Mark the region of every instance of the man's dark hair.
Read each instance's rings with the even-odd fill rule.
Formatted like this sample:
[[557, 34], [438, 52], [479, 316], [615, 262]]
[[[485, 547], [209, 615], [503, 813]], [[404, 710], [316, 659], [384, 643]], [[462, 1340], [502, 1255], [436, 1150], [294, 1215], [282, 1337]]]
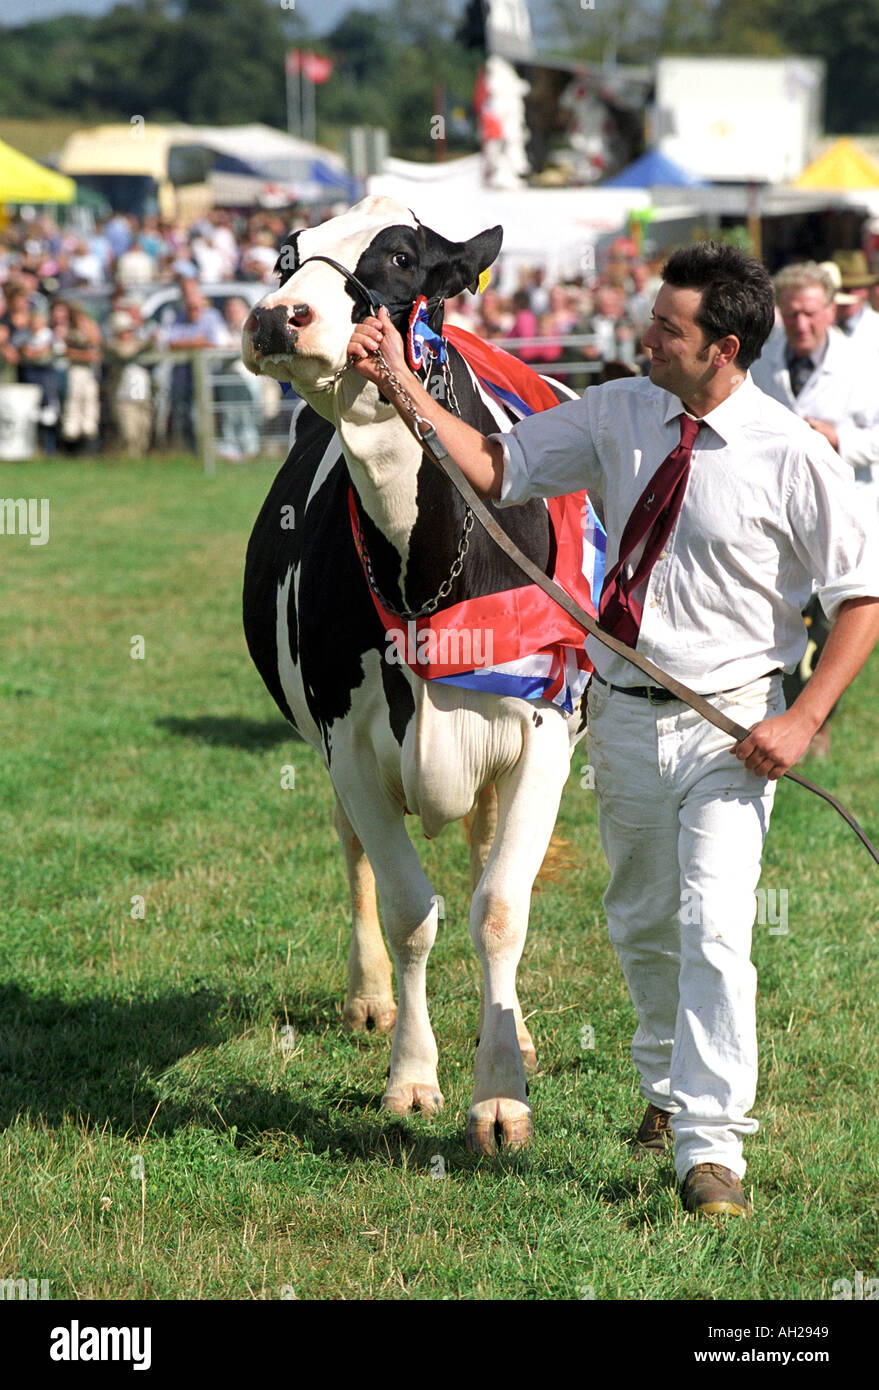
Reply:
[[695, 319], [709, 344], [731, 334], [737, 337], [740, 345], [735, 363], [746, 371], [757, 358], [774, 325], [775, 300], [771, 279], [763, 264], [730, 245], [706, 241], [675, 251], [661, 269], [663, 282], [675, 288], [694, 289], [703, 294]]

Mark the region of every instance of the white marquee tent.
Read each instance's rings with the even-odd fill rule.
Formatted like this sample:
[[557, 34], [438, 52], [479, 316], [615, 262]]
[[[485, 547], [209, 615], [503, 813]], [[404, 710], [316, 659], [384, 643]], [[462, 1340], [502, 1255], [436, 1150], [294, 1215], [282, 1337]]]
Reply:
[[412, 209], [422, 222], [448, 237], [459, 240], [499, 223], [504, 229], [504, 243], [494, 280], [505, 293], [516, 288], [518, 266], [544, 265], [551, 280], [591, 273], [598, 240], [623, 232], [629, 211], [650, 205], [649, 191], [640, 189], [533, 189], [502, 191], [482, 187], [480, 155], [434, 164], [420, 164], [389, 158], [384, 173], [367, 179], [368, 192], [391, 197]]

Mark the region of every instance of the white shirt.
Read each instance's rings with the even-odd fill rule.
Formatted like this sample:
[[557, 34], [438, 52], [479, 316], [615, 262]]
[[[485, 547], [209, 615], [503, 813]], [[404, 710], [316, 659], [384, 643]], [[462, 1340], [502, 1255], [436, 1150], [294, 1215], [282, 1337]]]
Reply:
[[831, 328], [826, 335], [826, 351], [797, 397], [793, 394], [785, 355], [786, 337], [773, 334], [767, 342], [760, 357], [750, 370], [757, 386], [803, 418], [810, 417], [826, 421], [836, 427], [839, 443], [839, 456], [856, 471], [858, 480], [866, 482], [879, 475], [879, 451], [879, 390], [877, 386], [877, 364], [838, 330]]
[[[879, 314], [871, 308], [869, 304], [865, 304], [853, 318], [848, 321], [848, 332], [844, 325], [837, 325], [839, 330], [848, 341], [852, 342], [861, 350], [865, 349], [869, 352], [879, 352]], [[878, 365], [874, 359], [873, 363], [874, 369]]]
[[[858, 490], [851, 474], [824, 438], [746, 380], [705, 418], [695, 443], [684, 503], [664, 549], [641, 590], [644, 610], [636, 650], [702, 694], [739, 687], [780, 666], [793, 671], [805, 652], [807, 635], [801, 616], [815, 585], [825, 612], [832, 621], [842, 601], [879, 594], [879, 536], [868, 536]], [[587, 489], [602, 500], [607, 532], [607, 570], [616, 562], [622, 531], [645, 486], [680, 439], [681, 400], [643, 377], [589, 388], [583, 397], [521, 420], [510, 433], [490, 436], [503, 444], [505, 462], [500, 506]], [[641, 674], [590, 636], [585, 647], [601, 678], [620, 686], [644, 684]]]

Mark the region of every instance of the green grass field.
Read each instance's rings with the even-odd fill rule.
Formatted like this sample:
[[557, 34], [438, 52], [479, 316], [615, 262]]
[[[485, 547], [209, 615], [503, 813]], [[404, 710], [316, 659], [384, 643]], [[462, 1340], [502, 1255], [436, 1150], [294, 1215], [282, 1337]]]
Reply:
[[[349, 930], [343, 869], [330, 821], [331, 789], [316, 754], [292, 738], [250, 663], [241, 629], [240, 598], [245, 543], [274, 469], [228, 469], [208, 480], [192, 462], [66, 462], [0, 466], [0, 497], [49, 497], [52, 535], [45, 547], [1, 535], [0, 674], [3, 982], [0, 986], [0, 1277], [49, 1279], [52, 1298], [171, 1299], [387, 1298], [596, 1299], [829, 1298], [835, 1279], [879, 1276], [877, 874], [866, 853], [832, 810], [791, 784], [780, 787], [762, 885], [787, 895], [788, 933], [755, 927], [762, 1075], [755, 1112], [763, 1127], [747, 1148], [754, 1217], [719, 1229], [681, 1212], [670, 1162], [646, 1170], [629, 1160], [624, 1142], [643, 1111], [627, 1049], [635, 1020], [602, 920], [605, 873], [591, 792], [581, 789], [577, 755], [558, 826], [577, 862], [565, 879], [539, 886], [520, 975], [520, 994], [542, 1065], [530, 1088], [537, 1136], [528, 1157], [476, 1161], [463, 1146], [478, 1007], [478, 969], [468, 938], [466, 848], [457, 826], [422, 852], [446, 915], [428, 973], [446, 1109], [439, 1118], [386, 1119], [378, 1110], [390, 1046], [386, 1037], [346, 1035], [340, 1023]], [[833, 758], [806, 771], [849, 804], [876, 840], [879, 657], [874, 657], [837, 715]], [[282, 766], [295, 767], [295, 788], [281, 788]], [[131, 659], [135, 636], [145, 639], [145, 659]], [[585, 1024], [594, 1028], [594, 1048], [581, 1046]]]

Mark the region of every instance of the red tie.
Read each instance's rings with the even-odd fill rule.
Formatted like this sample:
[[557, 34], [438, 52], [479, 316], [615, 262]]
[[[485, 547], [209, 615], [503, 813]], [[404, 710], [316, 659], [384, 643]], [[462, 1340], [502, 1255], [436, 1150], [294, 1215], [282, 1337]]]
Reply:
[[[644, 582], [663, 548], [682, 506], [688, 479], [693, 445], [701, 423], [682, 413], [681, 417], [681, 440], [655, 472], [635, 506], [623, 531], [618, 559], [606, 578], [599, 607], [600, 622], [613, 634], [631, 646], [636, 646], [642, 617], [642, 607], [633, 592]], [[628, 558], [646, 536], [644, 551], [633, 575], [626, 579], [621, 572]]]

